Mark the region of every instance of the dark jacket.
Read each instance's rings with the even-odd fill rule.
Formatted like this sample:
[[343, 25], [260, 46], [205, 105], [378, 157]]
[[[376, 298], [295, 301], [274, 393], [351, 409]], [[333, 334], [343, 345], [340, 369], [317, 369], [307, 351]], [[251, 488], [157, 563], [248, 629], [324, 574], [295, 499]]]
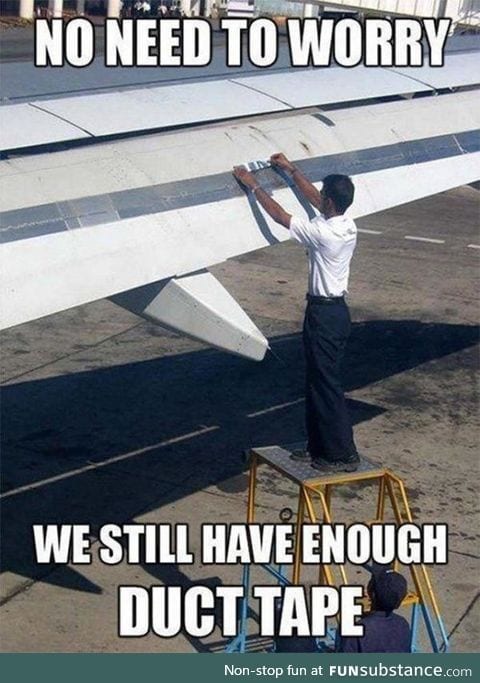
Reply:
[[341, 637], [337, 652], [342, 653], [403, 653], [410, 652], [411, 642], [411, 636], [409, 624], [403, 617], [392, 612], [390, 613], [376, 611], [368, 614], [359, 621], [364, 627], [364, 635], [359, 637]]

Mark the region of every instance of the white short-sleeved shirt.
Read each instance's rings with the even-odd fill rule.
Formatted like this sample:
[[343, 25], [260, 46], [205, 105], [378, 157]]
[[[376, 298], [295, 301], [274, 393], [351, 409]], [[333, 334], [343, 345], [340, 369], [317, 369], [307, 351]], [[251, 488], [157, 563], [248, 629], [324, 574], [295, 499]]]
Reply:
[[311, 220], [305, 219], [293, 215], [290, 221], [290, 229], [291, 237], [308, 248], [309, 262], [309, 294], [318, 296], [331, 297], [341, 296], [347, 293], [351, 259], [355, 249], [357, 238], [357, 229], [355, 223], [350, 217], [343, 215], [337, 216], [327, 219], [320, 215]]

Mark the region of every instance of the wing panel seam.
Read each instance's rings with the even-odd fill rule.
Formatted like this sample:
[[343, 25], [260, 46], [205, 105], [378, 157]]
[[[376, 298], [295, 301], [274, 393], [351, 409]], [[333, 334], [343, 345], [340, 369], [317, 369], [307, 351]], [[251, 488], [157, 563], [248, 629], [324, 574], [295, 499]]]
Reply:
[[240, 80], [228, 79], [231, 84], [237, 85], [258, 93], [283, 105], [287, 106], [291, 110], [295, 109], [295, 107], [289, 103], [269, 93], [249, 85], [240, 82]]
[[81, 131], [93, 138], [96, 136], [88, 130], [66, 118], [47, 109], [42, 108], [42, 107], [35, 103], [29, 102], [28, 105], [29, 106], [40, 111], [60, 120]]

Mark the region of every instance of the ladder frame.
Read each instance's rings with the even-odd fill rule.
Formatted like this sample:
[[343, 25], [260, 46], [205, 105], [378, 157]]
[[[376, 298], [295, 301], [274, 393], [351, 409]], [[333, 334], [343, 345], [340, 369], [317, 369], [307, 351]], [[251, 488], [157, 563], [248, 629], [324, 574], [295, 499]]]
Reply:
[[[302, 478], [290, 467], [285, 467], [285, 452], [289, 458], [291, 453], [285, 448], [275, 446], [253, 449], [249, 452], [250, 464], [247, 509], [247, 525], [255, 522], [258, 465], [265, 464], [273, 468], [298, 486], [298, 500], [295, 526], [294, 551], [291, 580], [287, 577], [283, 566], [270, 564], [259, 565], [277, 580], [279, 586], [298, 585], [301, 581], [301, 531], [303, 523], [316, 523], [320, 521], [315, 512], [315, 502], [320, 503], [320, 515], [323, 523], [332, 524], [332, 497], [335, 487], [347, 484], [370, 481], [377, 481], [376, 523], [384, 523], [386, 504], [389, 500], [397, 525], [413, 521], [403, 480], [387, 468], [377, 467], [362, 458], [362, 463], [368, 465], [359, 471], [351, 473], [320, 474], [310, 478]], [[448, 652], [448, 637], [428, 572], [424, 564], [408, 566], [415, 591], [407, 594], [401, 606], [411, 605], [411, 652], [418, 652], [418, 630], [420, 617], [422, 617], [433, 653]], [[247, 649], [247, 645], [250, 592], [250, 565], [244, 565], [242, 579], [244, 590], [241, 606], [237, 635], [224, 649], [229, 653], [237, 652], [244, 653]], [[348, 583], [345, 567], [341, 565], [327, 565], [319, 564], [318, 585], [336, 586]], [[325, 648], [328, 643], [334, 644], [336, 639], [336, 628], [330, 628], [324, 641], [317, 639], [318, 644]], [[339, 581], [335, 582], [334, 567], [339, 575]], [[273, 457], [274, 448], [277, 454], [282, 454], [282, 458]]]

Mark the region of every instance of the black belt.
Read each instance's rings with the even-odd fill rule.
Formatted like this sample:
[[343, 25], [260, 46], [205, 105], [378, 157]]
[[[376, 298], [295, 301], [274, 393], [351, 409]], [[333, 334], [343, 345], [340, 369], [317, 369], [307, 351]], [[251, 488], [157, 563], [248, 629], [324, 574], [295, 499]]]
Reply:
[[312, 295], [307, 293], [306, 298], [308, 303], [317, 304], [336, 304], [345, 302], [344, 296], [332, 297], [327, 297], [316, 295]]

